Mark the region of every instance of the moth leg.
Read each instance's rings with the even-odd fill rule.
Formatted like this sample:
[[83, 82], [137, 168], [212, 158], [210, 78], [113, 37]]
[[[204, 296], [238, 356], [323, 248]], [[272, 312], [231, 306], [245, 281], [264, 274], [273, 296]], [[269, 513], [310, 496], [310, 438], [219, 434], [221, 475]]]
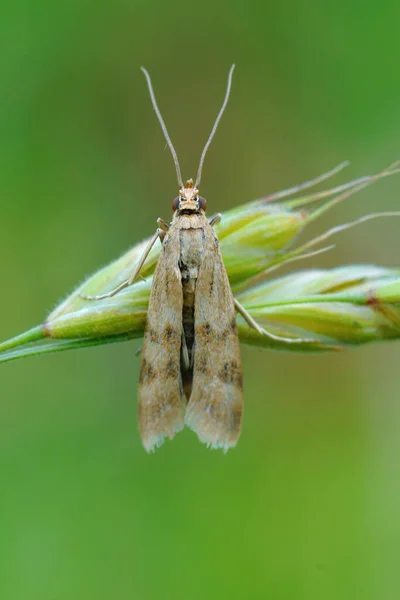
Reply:
[[222, 215], [219, 213], [218, 213], [211, 218], [209, 222], [210, 225], [213, 226], [217, 224], [221, 221]]
[[132, 284], [134, 280], [138, 277], [143, 266], [154, 244], [159, 237], [162, 240], [166, 232], [158, 228], [155, 233], [150, 240], [143, 253], [137, 265], [129, 278], [123, 282], [118, 286], [110, 292], [100, 295], [91, 296], [84, 294], [80, 294], [81, 297], [87, 300], [99, 300], [111, 297], [117, 294], [118, 292]]
[[163, 219], [159, 218], [157, 220], [158, 227], [165, 233], [168, 231], [169, 227], [169, 226]]
[[264, 335], [271, 339], [275, 341], [289, 343], [313, 343], [317, 344], [319, 342], [317, 340], [308, 338], [289, 338], [275, 335], [267, 331], [263, 328], [255, 321], [244, 307], [234, 298], [235, 307], [238, 313], [243, 317], [250, 327], [254, 328], [259, 334]]
[[191, 368], [189, 354], [186, 342], [184, 331], [182, 331], [181, 353], [182, 365], [185, 371], [187, 371]]

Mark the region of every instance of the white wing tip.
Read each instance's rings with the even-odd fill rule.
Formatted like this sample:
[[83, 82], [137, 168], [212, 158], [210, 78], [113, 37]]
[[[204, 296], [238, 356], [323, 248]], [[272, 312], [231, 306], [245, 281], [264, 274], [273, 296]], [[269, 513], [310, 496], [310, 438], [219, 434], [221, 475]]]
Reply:
[[157, 434], [149, 434], [141, 436], [143, 446], [148, 453], [154, 453], [156, 449], [163, 445], [166, 439], [172, 440], [176, 433], [177, 433], [183, 429], [184, 425], [183, 423], [178, 423], [174, 425], [173, 429], [168, 432], [161, 433]]
[[211, 449], [221, 449], [225, 455], [229, 449], [236, 446], [241, 431], [232, 431], [221, 422], [211, 422], [207, 419], [205, 422], [195, 416], [194, 414], [186, 413], [185, 424], [193, 431], [197, 434], [199, 440]]

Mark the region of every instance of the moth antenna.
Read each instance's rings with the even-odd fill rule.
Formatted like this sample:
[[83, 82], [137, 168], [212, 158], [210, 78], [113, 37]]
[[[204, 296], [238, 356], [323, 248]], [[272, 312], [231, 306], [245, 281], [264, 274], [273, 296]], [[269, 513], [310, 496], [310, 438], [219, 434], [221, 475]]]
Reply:
[[230, 94], [232, 81], [232, 77], [235, 66], [235, 64], [233, 64], [230, 69], [228, 76], [228, 80], [227, 85], [224, 101], [216, 119], [214, 125], [207, 141], [204, 148], [201, 156], [198, 170], [196, 179], [195, 188], [199, 188], [205, 156], [211, 143], [219, 123], [225, 110]]
[[170, 150], [172, 154], [175, 165], [178, 182], [181, 189], [184, 188], [180, 167], [178, 159], [177, 154], [170, 138], [164, 121], [159, 110], [156, 100], [150, 76], [147, 70], [143, 67], [140, 67], [146, 78], [151, 100], [153, 107], [159, 121], [165, 138]]

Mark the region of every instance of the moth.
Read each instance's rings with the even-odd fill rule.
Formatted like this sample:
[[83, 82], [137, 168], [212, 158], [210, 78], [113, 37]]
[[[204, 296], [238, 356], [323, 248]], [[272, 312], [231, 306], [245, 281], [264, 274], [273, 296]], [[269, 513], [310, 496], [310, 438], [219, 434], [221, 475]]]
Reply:
[[236, 444], [240, 436], [243, 410], [243, 388], [242, 367], [236, 317], [238, 311], [248, 324], [262, 334], [277, 337], [261, 328], [233, 296], [213, 226], [222, 218], [219, 213], [209, 221], [206, 216], [206, 200], [198, 194], [205, 156], [226, 107], [230, 93], [234, 64], [229, 73], [224, 101], [202, 153], [195, 183], [191, 178], [183, 184], [178, 158], [157, 104], [150, 77], [147, 71], [142, 67], [147, 82], [152, 103], [174, 160], [180, 193], [172, 202], [173, 218], [169, 225], [161, 219], [157, 220], [158, 228], [145, 249], [130, 278], [109, 293], [98, 296], [83, 296], [87, 299], [101, 299], [112, 296], [137, 279], [151, 249], [158, 239], [163, 243], [153, 279], [142, 349], [138, 396], [138, 415], [139, 431], [144, 448], [149, 452], [160, 446], [166, 438], [171, 438], [186, 425], [196, 432], [200, 441], [212, 448], [222, 448], [225, 452]]

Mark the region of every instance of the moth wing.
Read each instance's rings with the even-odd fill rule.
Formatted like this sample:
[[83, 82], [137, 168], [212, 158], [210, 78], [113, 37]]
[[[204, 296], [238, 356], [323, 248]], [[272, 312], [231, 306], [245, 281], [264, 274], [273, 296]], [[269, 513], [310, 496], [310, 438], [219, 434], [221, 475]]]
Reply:
[[236, 445], [240, 435], [243, 404], [242, 393], [242, 371], [234, 301], [226, 271], [213, 229], [209, 226], [205, 228], [204, 257], [198, 273], [195, 298], [194, 371], [192, 392], [189, 401], [184, 422], [196, 432], [200, 440], [213, 448], [221, 448], [225, 450]]
[[179, 267], [179, 240], [174, 244], [174, 231], [170, 229], [165, 238], [155, 272], [150, 297], [142, 354], [138, 393], [138, 416], [139, 430], [143, 445], [147, 451], [152, 451], [163, 443], [166, 437], [171, 438], [184, 427], [184, 404], [180, 368], [180, 355], [182, 332], [182, 292], [181, 275]]

